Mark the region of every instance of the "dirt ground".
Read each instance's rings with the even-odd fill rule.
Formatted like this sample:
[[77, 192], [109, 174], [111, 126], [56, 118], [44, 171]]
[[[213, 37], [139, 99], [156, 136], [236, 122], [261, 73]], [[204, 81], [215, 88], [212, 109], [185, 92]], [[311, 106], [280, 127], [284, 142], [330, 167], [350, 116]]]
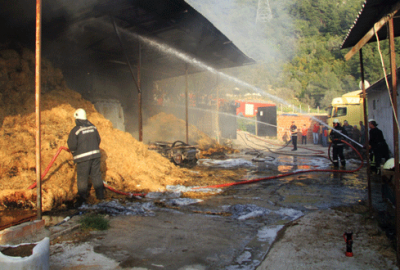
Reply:
[[[393, 240], [388, 238], [385, 231], [379, 226], [378, 216], [370, 216], [366, 206], [365, 169], [355, 174], [320, 173], [314, 174], [307, 173], [281, 179], [228, 188], [201, 200], [183, 203], [183, 198], [177, 193], [157, 193], [141, 201], [126, 202], [122, 208], [119, 204], [111, 204], [83, 209], [81, 211], [102, 211], [107, 213], [111, 226], [109, 230], [101, 232], [87, 232], [77, 231], [52, 239], [50, 263], [53, 269], [397, 269]], [[297, 165], [286, 162], [294, 159], [289, 148], [283, 149], [275, 148], [280, 154], [274, 155], [275, 161], [269, 164], [264, 174], [276, 174], [279, 170], [296, 169], [300, 167], [324, 167], [324, 159], [309, 161], [309, 157], [296, 159]], [[239, 160], [249, 156], [243, 153], [256, 150], [252, 142], [241, 137], [235, 143], [236, 147], [243, 150], [232, 159]], [[344, 232], [349, 230], [353, 232], [353, 257], [345, 257], [346, 246], [343, 237]], [[76, 216], [62, 226], [69, 227], [73, 226], [81, 216]], [[359, 167], [357, 161], [349, 160], [349, 168]], [[299, 155], [308, 155], [311, 151], [299, 148]], [[327, 151], [319, 146], [309, 146], [309, 149]], [[59, 226], [53, 226], [51, 230], [60, 230]], [[262, 173], [258, 164], [257, 175]], [[378, 191], [378, 182], [373, 191]], [[255, 170], [252, 166], [248, 171]]]

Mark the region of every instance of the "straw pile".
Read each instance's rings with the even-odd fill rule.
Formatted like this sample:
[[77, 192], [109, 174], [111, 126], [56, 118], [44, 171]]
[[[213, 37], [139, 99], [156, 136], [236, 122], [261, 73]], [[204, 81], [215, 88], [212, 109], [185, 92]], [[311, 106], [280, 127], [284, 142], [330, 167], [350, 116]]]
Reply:
[[[164, 112], [162, 112], [153, 116], [147, 120], [147, 123], [144, 127], [144, 133], [149, 141], [162, 141], [173, 142], [179, 140], [185, 142], [186, 140], [186, 122], [183, 120], [178, 118], [172, 114], [168, 114]], [[212, 145], [216, 144], [216, 141], [212, 139], [193, 125], [189, 125], [189, 143], [203, 146]]]
[[[156, 153], [148, 150], [146, 145], [137, 141], [129, 134], [113, 128], [111, 123], [95, 110], [94, 105], [83, 99], [80, 94], [67, 88], [61, 70], [53, 68], [50, 62], [43, 61], [42, 85], [41, 144], [42, 171], [50, 162], [60, 146], [67, 146], [66, 142], [70, 131], [75, 125], [72, 113], [78, 108], [84, 108], [87, 112], [89, 120], [98, 128], [102, 141], [100, 146], [102, 154], [102, 167], [103, 179], [112, 186], [118, 189], [126, 191], [151, 191], [164, 190], [166, 185], [177, 184], [192, 178], [187, 171], [177, 168], [170, 162]], [[20, 53], [14, 50], [0, 50], [0, 120], [3, 124], [0, 129], [0, 208], [13, 207], [34, 207], [36, 203], [36, 190], [26, 190], [36, 180], [35, 165], [35, 138], [36, 134], [34, 84], [34, 54], [28, 50], [22, 49]], [[56, 160], [49, 172], [43, 180], [43, 209], [48, 210], [61, 205], [66, 201], [73, 200], [77, 193], [76, 180], [76, 169], [70, 153], [63, 151]]]
[[[88, 119], [98, 128], [102, 141], [100, 147], [102, 154], [102, 159], [101, 169], [103, 178], [111, 187], [128, 192], [138, 192], [161, 191], [165, 190], [166, 185], [184, 184], [189, 185], [202, 185], [229, 182], [236, 178], [236, 173], [221, 171], [218, 180], [215, 175], [208, 172], [192, 172], [175, 166], [171, 162], [155, 152], [148, 150], [148, 146], [136, 140], [129, 134], [113, 128], [112, 123], [96, 111], [93, 104], [83, 99], [80, 94], [67, 88], [61, 70], [55, 69], [49, 61], [43, 60], [42, 65], [41, 134], [41, 166], [43, 171], [61, 146], [67, 147], [67, 140], [69, 132], [75, 125], [72, 113], [78, 108], [84, 108], [88, 115]], [[21, 208], [35, 208], [36, 202], [36, 188], [28, 191], [28, 187], [34, 183], [36, 179], [35, 139], [36, 135], [34, 81], [34, 54], [29, 50], [22, 48], [18, 50], [6, 49], [0, 43], [0, 184], [0, 209], [16, 207]], [[76, 176], [76, 167], [69, 152], [62, 151], [42, 182], [43, 211], [47, 211], [57, 207], [65, 207], [65, 202], [74, 200], [77, 193]], [[189, 135], [210, 143], [205, 134], [198, 131]], [[166, 122], [171, 128], [167, 115], [160, 115], [158, 122]]]

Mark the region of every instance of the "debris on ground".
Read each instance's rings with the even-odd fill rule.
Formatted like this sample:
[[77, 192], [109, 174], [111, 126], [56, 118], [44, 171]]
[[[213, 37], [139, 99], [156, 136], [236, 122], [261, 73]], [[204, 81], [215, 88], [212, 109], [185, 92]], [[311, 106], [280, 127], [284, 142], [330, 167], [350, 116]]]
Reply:
[[[178, 141], [186, 142], [186, 122], [183, 120], [178, 118], [172, 114], [168, 114], [164, 112], [161, 112], [148, 119], [146, 124], [143, 128], [146, 139], [152, 142], [157, 141], [173, 142]], [[189, 125], [189, 144], [197, 147], [200, 151], [200, 158], [203, 158], [218, 155], [223, 157], [227, 154], [230, 154], [238, 152], [228, 143], [225, 145], [220, 144], [215, 140], [211, 138], [206, 134], [193, 125]]]

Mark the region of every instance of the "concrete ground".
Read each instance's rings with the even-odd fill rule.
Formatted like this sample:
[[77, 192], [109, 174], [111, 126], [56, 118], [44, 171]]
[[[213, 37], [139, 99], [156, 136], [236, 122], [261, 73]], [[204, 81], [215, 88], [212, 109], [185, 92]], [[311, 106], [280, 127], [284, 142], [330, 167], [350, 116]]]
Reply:
[[[358, 172], [350, 174], [323, 172], [298, 174], [287, 177], [262, 181], [249, 185], [239, 185], [224, 189], [218, 194], [199, 201], [183, 198], [176, 192], [153, 194], [146, 199], [121, 202], [115, 201], [96, 206], [84, 206], [79, 211], [99, 211], [107, 214], [111, 227], [106, 231], [80, 231], [78, 222], [82, 215], [75, 216], [61, 225], [50, 227], [52, 243], [50, 261], [51, 269], [327, 269], [395, 269], [395, 254], [392, 243], [378, 224], [378, 215], [370, 216], [367, 209], [366, 175], [365, 168]], [[267, 144], [241, 132], [237, 140], [233, 142], [236, 147], [242, 149], [241, 153], [229, 157], [232, 161], [222, 164], [226, 166], [241, 166], [247, 169], [249, 178], [262, 177], [301, 170], [330, 168], [329, 161], [310, 149], [323, 151], [326, 155], [327, 148], [307, 144], [307, 149], [300, 148], [294, 156], [290, 148]], [[351, 229], [354, 234], [353, 257], [345, 257], [346, 246], [342, 234]], [[379, 181], [374, 177], [373, 195], [375, 201], [379, 201]], [[347, 169], [356, 169], [361, 163], [355, 159], [348, 161]], [[222, 165], [218, 162], [218, 166], [210, 167], [210, 173]]]

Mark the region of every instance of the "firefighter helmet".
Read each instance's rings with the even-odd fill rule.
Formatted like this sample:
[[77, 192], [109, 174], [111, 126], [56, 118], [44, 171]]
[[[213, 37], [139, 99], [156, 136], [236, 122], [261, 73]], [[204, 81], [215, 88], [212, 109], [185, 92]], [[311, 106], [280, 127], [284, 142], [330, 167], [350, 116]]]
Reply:
[[339, 121], [336, 117], [333, 121], [333, 123], [339, 123]]
[[394, 158], [389, 158], [391, 159], [388, 159], [385, 163], [383, 167], [384, 169], [389, 170], [394, 169], [395, 165], [394, 167]]
[[80, 108], [76, 110], [74, 114], [74, 118], [76, 119], [83, 120], [87, 120], [87, 118], [86, 111], [84, 109]]

